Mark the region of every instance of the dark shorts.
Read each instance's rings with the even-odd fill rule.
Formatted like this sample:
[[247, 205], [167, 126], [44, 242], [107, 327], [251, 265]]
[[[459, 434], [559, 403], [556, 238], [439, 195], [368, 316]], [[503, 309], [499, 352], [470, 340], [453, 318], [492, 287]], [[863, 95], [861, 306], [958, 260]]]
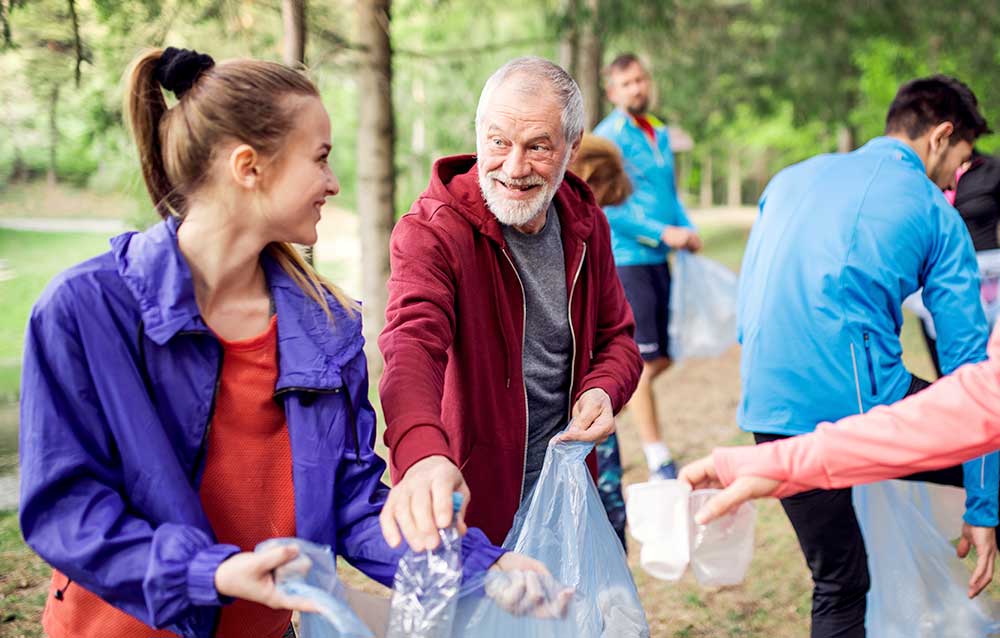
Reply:
[[668, 263], [659, 264], [622, 266], [616, 268], [626, 296], [634, 315], [636, 325], [635, 340], [642, 358], [647, 361], [669, 356], [668, 326], [671, 277]]

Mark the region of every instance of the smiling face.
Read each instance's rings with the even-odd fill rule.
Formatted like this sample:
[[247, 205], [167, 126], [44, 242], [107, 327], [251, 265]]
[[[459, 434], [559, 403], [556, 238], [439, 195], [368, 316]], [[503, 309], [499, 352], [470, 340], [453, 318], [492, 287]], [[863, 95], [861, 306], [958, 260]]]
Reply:
[[573, 150], [579, 144], [567, 145], [563, 131], [561, 106], [551, 90], [535, 90], [524, 83], [524, 78], [513, 76], [495, 89], [477, 127], [477, 156], [480, 187], [488, 207], [503, 225], [522, 226], [534, 220], [547, 209], [562, 181]]
[[291, 106], [296, 109], [296, 125], [266, 171], [267, 178], [262, 190], [267, 202], [261, 214], [264, 234], [272, 241], [296, 243], [310, 245], [317, 241], [316, 226], [320, 219], [321, 211], [327, 197], [336, 195], [339, 191], [339, 183], [328, 162], [331, 145], [331, 134], [329, 117], [319, 98], [310, 96], [289, 98], [300, 102]]

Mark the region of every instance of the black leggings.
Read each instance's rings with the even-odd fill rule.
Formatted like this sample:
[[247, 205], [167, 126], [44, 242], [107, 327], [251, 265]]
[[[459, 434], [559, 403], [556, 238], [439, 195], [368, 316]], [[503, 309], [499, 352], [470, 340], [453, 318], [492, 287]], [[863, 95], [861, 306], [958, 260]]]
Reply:
[[[866, 598], [870, 583], [865, 545], [852, 503], [851, 488], [834, 490], [813, 490], [783, 499], [781, 503], [794, 529], [812, 575], [814, 583], [811, 638], [865, 638]], [[963, 483], [963, 467], [958, 465], [946, 469], [917, 473], [904, 479], [962, 487]], [[917, 393], [931, 384], [914, 376], [906, 396]], [[757, 444], [788, 437], [778, 435], [754, 434]]]

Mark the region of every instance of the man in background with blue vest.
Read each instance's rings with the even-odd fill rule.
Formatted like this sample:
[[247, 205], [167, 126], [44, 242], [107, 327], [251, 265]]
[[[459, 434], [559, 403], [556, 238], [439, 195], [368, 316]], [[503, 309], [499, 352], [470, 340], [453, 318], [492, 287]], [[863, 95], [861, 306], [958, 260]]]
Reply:
[[[960, 216], [940, 191], [953, 186], [957, 167], [969, 158], [975, 138], [990, 131], [970, 88], [955, 79], [937, 75], [903, 84], [888, 111], [885, 133], [852, 153], [820, 155], [786, 169], [773, 178], [760, 198], [760, 213], [749, 240], [740, 275], [739, 318], [742, 393], [738, 413], [738, 424], [760, 443], [812, 431], [816, 425], [897, 401], [929, 385], [906, 370], [901, 359], [902, 300], [923, 287], [923, 299], [938, 328], [937, 350], [944, 373], [985, 359], [988, 330], [979, 299], [978, 271], [972, 243]], [[866, 596], [870, 585], [866, 549], [848, 490], [816, 490], [781, 500], [813, 575], [812, 638], [857, 638], [865, 636]], [[996, 554], [997, 496], [997, 453], [957, 467], [909, 478], [965, 486], [967, 495], [962, 536], [957, 552], [963, 556], [975, 545], [978, 555], [973, 592], [989, 583]]]
[[[635, 337], [644, 365], [640, 381], [628, 407], [638, 428], [652, 479], [676, 478], [676, 466], [660, 434], [652, 383], [671, 363], [667, 334], [669, 314], [670, 275], [667, 259], [670, 249], [700, 250], [702, 243], [687, 217], [676, 190], [673, 159], [666, 125], [649, 114], [651, 78], [637, 56], [627, 52], [615, 58], [605, 70], [607, 97], [617, 108], [595, 128], [594, 133], [613, 141], [621, 150], [633, 193], [622, 205], [605, 207], [612, 234], [612, 247], [618, 274], [636, 321]], [[599, 461], [604, 458], [599, 449]]]

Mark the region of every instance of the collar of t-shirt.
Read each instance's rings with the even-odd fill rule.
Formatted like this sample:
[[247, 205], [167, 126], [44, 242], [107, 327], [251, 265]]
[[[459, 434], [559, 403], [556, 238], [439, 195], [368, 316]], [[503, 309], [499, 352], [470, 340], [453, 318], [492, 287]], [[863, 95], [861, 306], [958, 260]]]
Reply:
[[656, 135], [654, 127], [645, 115], [633, 115], [634, 120], [639, 127], [647, 136], [651, 141], [655, 142]]

